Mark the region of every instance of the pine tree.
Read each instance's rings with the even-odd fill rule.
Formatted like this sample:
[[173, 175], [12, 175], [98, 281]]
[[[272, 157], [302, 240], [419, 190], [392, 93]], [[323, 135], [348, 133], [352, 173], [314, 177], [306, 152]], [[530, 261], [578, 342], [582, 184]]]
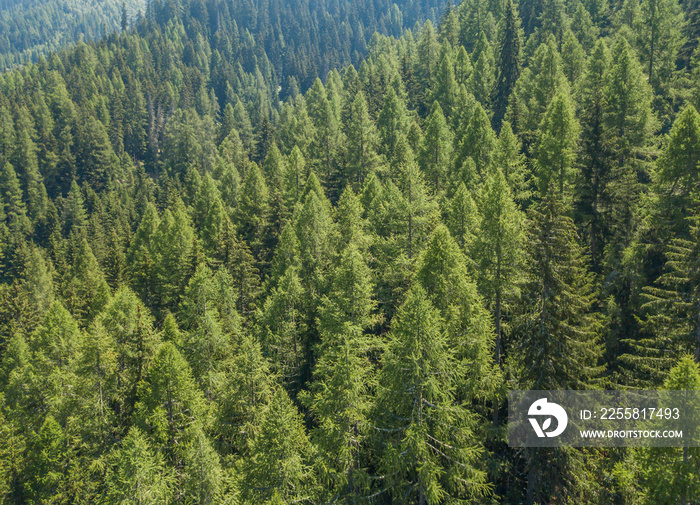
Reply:
[[393, 323], [387, 350], [382, 359], [376, 420], [381, 439], [381, 457], [382, 487], [403, 503], [437, 503], [447, 500], [463, 500], [478, 499], [489, 494], [490, 490], [482, 464], [483, 446], [475, 440], [475, 418], [458, 400], [458, 386], [464, 379], [465, 371], [452, 346], [448, 342], [443, 321], [420, 286], [413, 286]]

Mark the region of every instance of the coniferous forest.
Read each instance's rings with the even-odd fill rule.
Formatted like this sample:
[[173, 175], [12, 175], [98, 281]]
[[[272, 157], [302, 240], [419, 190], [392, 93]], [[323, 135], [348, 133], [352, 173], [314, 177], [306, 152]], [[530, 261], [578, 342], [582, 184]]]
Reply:
[[[141, 13], [128, 16], [122, 3], [121, 29], [59, 49], [51, 34], [64, 20], [53, 6], [12, 32], [0, 18], [0, 50], [13, 69], [0, 73], [0, 504], [275, 504], [700, 504], [700, 448], [512, 449], [506, 443], [508, 389], [700, 389], [700, 3], [695, 0], [469, 0], [454, 4], [433, 0], [151, 0]], [[29, 43], [43, 47], [23, 65]]]

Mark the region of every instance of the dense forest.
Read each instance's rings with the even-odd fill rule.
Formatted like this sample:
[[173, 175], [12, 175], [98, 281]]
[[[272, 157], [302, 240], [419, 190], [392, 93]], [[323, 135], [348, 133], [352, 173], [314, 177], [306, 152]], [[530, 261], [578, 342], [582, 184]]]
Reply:
[[409, 504], [510, 503], [691, 504], [700, 500], [700, 450], [696, 448], [512, 449], [506, 443], [508, 389], [700, 389], [700, 8], [698, 0], [464, 0], [457, 5], [411, 0], [288, 0], [157, 0], [99, 41], [81, 42], [0, 75], [0, 504]]
[[36, 61], [40, 55], [53, 51], [82, 39], [87, 40], [99, 39], [116, 29], [127, 25], [130, 19], [136, 19], [145, 8], [146, 2], [139, 0], [101, 0], [97, 1], [77, 0], [0, 0], [0, 69], [4, 70], [28, 61]]

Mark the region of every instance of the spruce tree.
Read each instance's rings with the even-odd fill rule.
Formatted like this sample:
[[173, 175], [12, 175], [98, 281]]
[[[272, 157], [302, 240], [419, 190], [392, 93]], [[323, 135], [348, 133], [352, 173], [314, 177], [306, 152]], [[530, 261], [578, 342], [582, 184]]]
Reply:
[[642, 329], [644, 333], [642, 338], [627, 340], [632, 352], [620, 358], [627, 364], [631, 382], [652, 385], [658, 385], [672, 365], [676, 357], [684, 353], [693, 353], [697, 361], [700, 356], [700, 312], [698, 308], [700, 301], [698, 258], [700, 258], [700, 247], [697, 242], [700, 237], [700, 221], [697, 212], [691, 221], [689, 238], [673, 238], [666, 247], [665, 253], [666, 259], [664, 271], [654, 285], [643, 287], [644, 304], [642, 308], [644, 316]]
[[567, 215], [558, 193], [550, 188], [541, 203], [531, 209], [532, 220], [528, 240], [526, 280], [522, 288], [522, 315], [517, 329], [518, 341], [513, 357], [520, 367], [520, 379], [524, 386], [534, 389], [584, 389], [592, 387], [601, 371], [598, 361], [601, 353], [599, 341], [600, 320], [592, 308], [595, 301], [592, 280], [579, 244], [575, 226]]
[[576, 204], [577, 216], [582, 224], [589, 249], [594, 271], [599, 269], [605, 242], [605, 235], [603, 212], [607, 205], [609, 195], [606, 188], [610, 180], [611, 154], [605, 129], [604, 116], [606, 107], [605, 96], [606, 79], [610, 63], [610, 53], [604, 41], [598, 41], [586, 65], [585, 71], [579, 82], [579, 104], [581, 128], [581, 155], [580, 176], [577, 181], [576, 194]]
[[500, 131], [502, 121], [505, 116], [510, 96], [520, 75], [521, 65], [521, 49], [522, 43], [521, 38], [520, 17], [512, 0], [507, 1], [500, 23], [500, 44], [497, 65], [497, 80], [492, 101], [494, 114], [492, 120], [495, 130]]

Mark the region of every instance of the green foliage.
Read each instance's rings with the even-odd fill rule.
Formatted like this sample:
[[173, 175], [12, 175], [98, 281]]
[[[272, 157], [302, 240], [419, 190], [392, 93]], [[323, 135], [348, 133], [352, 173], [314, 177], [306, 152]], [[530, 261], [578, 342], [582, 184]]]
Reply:
[[[504, 445], [499, 420], [504, 386], [555, 388], [694, 386], [694, 364], [684, 354], [698, 352], [698, 114], [697, 1], [576, 0], [466, 1], [455, 7], [436, 0], [245, 1], [197, 0], [150, 2], [139, 17], [128, 2], [100, 28], [89, 11], [72, 30], [73, 6], [24, 1], [27, 20], [18, 20], [16, 0], [0, 5], [0, 82], [0, 438], [0, 503], [508, 503], [683, 503], [696, 495], [694, 451], [514, 451]], [[79, 31], [90, 41], [39, 57]], [[105, 35], [120, 19], [122, 31]], [[36, 62], [14, 67], [24, 56]]]
[[475, 499], [489, 494], [490, 490], [481, 462], [484, 447], [474, 438], [475, 422], [474, 415], [457, 400], [459, 384], [464, 380], [465, 370], [447, 340], [443, 320], [421, 287], [415, 286], [409, 293], [394, 322], [387, 350], [382, 359], [382, 369], [379, 379], [379, 394], [377, 412], [381, 441], [381, 468], [385, 481], [383, 486], [404, 503], [427, 503], [453, 499]]
[[600, 318], [593, 308], [595, 301], [591, 276], [588, 272], [573, 222], [565, 213], [565, 208], [557, 194], [551, 187], [542, 202], [532, 210], [532, 223], [528, 238], [527, 277], [522, 289], [523, 311], [519, 327], [517, 349], [512, 358], [518, 363], [522, 385], [534, 389], [584, 389], [593, 387], [602, 370], [599, 365], [600, 349]]

